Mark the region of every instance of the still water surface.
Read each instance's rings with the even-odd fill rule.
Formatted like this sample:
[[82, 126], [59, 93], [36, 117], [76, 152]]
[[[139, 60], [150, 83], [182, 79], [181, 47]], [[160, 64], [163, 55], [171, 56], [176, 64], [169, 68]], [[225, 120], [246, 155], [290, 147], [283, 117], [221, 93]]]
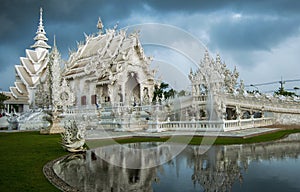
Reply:
[[[144, 169], [128, 169], [117, 166], [102, 160], [103, 154], [111, 161], [128, 161], [142, 168], [148, 163], [152, 163], [162, 157], [167, 157], [170, 152], [170, 148], [152, 146], [160, 146], [161, 143], [143, 143], [127, 144], [122, 147], [127, 149], [126, 153], [115, 150], [121, 146], [108, 146], [88, 151], [84, 154], [79, 154], [70, 156], [58, 162], [54, 165], [54, 169], [57, 175], [70, 185], [75, 187], [82, 191], [151, 191], [162, 192], [173, 191], [171, 192], [217, 191], [300, 191], [300, 134], [294, 134], [280, 141], [265, 143], [241, 145], [213, 146], [204, 154], [201, 153], [201, 146], [189, 146], [176, 157], [164, 164], [150, 168]], [[133, 148], [147, 148], [147, 145], [154, 149], [147, 153], [139, 154], [137, 158], [127, 150]]]

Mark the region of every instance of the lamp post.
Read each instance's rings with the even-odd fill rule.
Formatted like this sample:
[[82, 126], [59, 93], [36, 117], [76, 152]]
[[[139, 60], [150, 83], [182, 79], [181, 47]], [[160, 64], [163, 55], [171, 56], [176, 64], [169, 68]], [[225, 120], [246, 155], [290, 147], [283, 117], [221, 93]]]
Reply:
[[294, 90], [297, 97], [298, 95], [298, 91], [300, 88], [299, 87], [295, 87], [293, 88]]

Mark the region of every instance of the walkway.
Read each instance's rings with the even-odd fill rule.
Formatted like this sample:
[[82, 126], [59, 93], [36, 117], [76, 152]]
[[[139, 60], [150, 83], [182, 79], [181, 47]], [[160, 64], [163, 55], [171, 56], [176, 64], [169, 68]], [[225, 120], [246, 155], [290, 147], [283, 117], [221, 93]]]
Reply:
[[87, 133], [87, 140], [102, 139], [122, 138], [131, 137], [158, 137], [179, 136], [188, 135], [188, 136], [192, 135], [197, 136], [218, 137], [238, 137], [245, 138], [252, 137], [257, 135], [275, 131], [279, 129], [280, 128], [250, 128], [252, 129], [247, 129], [235, 131], [221, 132], [196, 132], [174, 131], [169, 131], [156, 133], [142, 132], [134, 131], [136, 132], [116, 132], [112, 130], [96, 129], [98, 130], [88, 130]]

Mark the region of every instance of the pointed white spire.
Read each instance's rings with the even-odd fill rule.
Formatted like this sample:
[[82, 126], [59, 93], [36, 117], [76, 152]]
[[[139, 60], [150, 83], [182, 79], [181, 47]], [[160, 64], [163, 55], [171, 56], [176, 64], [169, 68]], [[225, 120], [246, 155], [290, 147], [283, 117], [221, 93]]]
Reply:
[[219, 53], [217, 53], [216, 60], [217, 65], [221, 65], [221, 58]]
[[204, 54], [204, 58], [203, 59], [204, 65], [209, 65], [210, 63], [210, 58], [208, 50], [206, 49]]
[[101, 19], [99, 16], [97, 24], [97, 28], [99, 29], [99, 34], [102, 34], [103, 30], [103, 24]]
[[56, 37], [54, 34], [53, 41], [53, 45], [52, 49], [51, 54], [57, 55], [61, 55], [60, 54], [57, 47], [56, 42]]
[[46, 37], [46, 33], [44, 29], [43, 22], [43, 10], [44, 9], [40, 8], [40, 12], [39, 25], [37, 30], [36, 35], [34, 38], [35, 42], [36, 41], [34, 45], [31, 46], [31, 48], [39, 48], [50, 49], [51, 47], [47, 44], [48, 38]]
[[54, 37], [53, 46], [56, 47], [56, 36], [54, 34]]
[[40, 27], [43, 28], [43, 20], [42, 16], [43, 14], [43, 10], [41, 6], [40, 11], [40, 16], [39, 29]]
[[61, 86], [61, 56], [57, 47], [56, 42], [56, 37], [54, 34], [53, 46], [52, 50], [51, 50], [49, 58], [50, 58], [50, 65], [52, 73], [51, 80], [52, 78], [52, 86], [51, 84], [52, 92], [52, 98], [54, 111], [56, 111], [58, 108], [58, 103], [60, 102]]

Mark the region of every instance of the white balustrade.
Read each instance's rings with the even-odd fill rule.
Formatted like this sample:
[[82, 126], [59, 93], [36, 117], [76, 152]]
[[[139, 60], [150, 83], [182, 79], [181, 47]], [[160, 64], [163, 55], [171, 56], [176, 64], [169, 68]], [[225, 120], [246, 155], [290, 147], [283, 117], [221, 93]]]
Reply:
[[[224, 100], [226, 105], [240, 106], [240, 107], [252, 109], [261, 110], [263, 106], [264, 107], [264, 111], [274, 112], [285, 113], [300, 114], [300, 104], [299, 100], [284, 100], [284, 101], [276, 97], [268, 98], [265, 96], [257, 97], [250, 95], [246, 97], [237, 95], [237, 96], [229, 94], [225, 94], [223, 95], [216, 95], [216, 97], [220, 97]], [[204, 104], [206, 104], [207, 96], [205, 95], [195, 95], [197, 96], [193, 96], [194, 100], [194, 102], [198, 103], [199, 105]]]
[[148, 125], [148, 129], [154, 130], [167, 131], [179, 131], [177, 130], [184, 131], [225, 131], [238, 130], [257, 127], [261, 127], [265, 126], [272, 125], [274, 120], [273, 118], [250, 118], [252, 119], [231, 120], [209, 121], [182, 121], [160, 122], [149, 122]]

